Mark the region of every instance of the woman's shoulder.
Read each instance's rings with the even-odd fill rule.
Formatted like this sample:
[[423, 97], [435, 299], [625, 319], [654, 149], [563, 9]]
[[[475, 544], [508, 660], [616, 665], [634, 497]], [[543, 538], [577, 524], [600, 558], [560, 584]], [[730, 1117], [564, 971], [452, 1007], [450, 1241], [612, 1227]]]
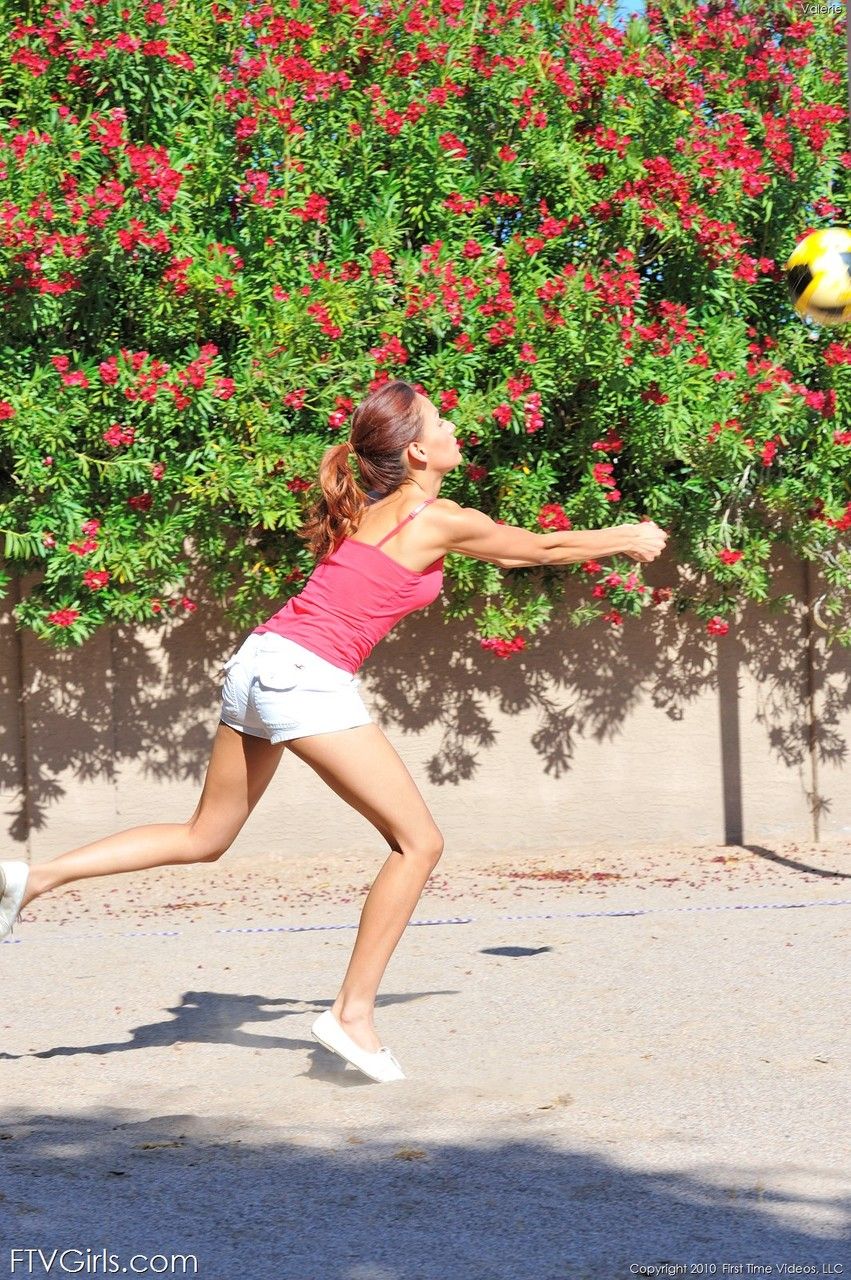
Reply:
[[467, 512], [459, 503], [451, 499], [438, 497], [430, 502], [418, 517], [417, 522], [424, 521], [421, 527], [424, 536], [428, 538], [437, 550], [437, 554], [442, 557], [449, 553], [456, 538], [458, 529]]
[[448, 510], [457, 511], [462, 509], [460, 504], [450, 499], [438, 497], [431, 502], [431, 510], [435, 511]]
[[445, 498], [435, 498], [422, 514], [428, 515], [430, 523], [444, 528], [457, 522], [460, 516], [469, 510], [453, 500]]

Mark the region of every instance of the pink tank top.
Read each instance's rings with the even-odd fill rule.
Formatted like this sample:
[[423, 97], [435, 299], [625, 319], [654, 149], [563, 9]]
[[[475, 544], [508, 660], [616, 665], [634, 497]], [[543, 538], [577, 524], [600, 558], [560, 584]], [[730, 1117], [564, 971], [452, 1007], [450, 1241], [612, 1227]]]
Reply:
[[376, 545], [345, 539], [315, 567], [302, 591], [288, 600], [280, 610], [254, 629], [256, 633], [273, 632], [297, 642], [333, 664], [354, 673], [379, 641], [405, 616], [432, 603], [440, 593], [443, 579], [443, 556], [419, 573], [410, 570], [379, 549], [382, 544], [435, 499], [430, 497], [419, 504]]

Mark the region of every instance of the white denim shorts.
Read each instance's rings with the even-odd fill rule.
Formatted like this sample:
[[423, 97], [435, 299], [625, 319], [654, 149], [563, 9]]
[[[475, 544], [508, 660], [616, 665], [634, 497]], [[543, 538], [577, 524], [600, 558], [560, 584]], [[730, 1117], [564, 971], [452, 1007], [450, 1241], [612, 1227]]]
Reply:
[[252, 632], [223, 666], [221, 721], [238, 731], [265, 738], [276, 744], [304, 736], [341, 730], [371, 723], [371, 717], [358, 691], [360, 680], [349, 671], [330, 663], [312, 651], [274, 632]]

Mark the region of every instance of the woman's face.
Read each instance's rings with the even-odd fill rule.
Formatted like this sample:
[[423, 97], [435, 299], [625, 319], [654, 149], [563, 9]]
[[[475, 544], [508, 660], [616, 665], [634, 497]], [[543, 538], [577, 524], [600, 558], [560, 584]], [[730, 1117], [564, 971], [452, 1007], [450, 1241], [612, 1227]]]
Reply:
[[436, 406], [429, 400], [423, 397], [422, 411], [423, 425], [420, 435], [420, 440], [427, 452], [430, 460], [439, 468], [449, 468], [457, 464], [461, 456], [461, 451], [456, 439], [454, 425], [441, 415]]

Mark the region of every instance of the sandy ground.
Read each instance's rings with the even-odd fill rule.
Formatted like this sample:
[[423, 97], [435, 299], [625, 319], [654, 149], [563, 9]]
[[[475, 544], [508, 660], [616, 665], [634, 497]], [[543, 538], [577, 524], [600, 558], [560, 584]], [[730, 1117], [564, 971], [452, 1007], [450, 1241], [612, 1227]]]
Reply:
[[375, 1085], [312, 1041], [309, 1023], [333, 1002], [351, 950], [362, 899], [385, 855], [379, 849], [310, 861], [265, 855], [80, 882], [32, 904], [0, 953], [0, 1275], [187, 1274], [213, 1280], [611, 1280], [637, 1275], [851, 1275], [848, 998], [851, 842], [759, 846], [444, 854], [391, 961], [379, 997], [375, 1026], [408, 1073], [405, 1082]]

